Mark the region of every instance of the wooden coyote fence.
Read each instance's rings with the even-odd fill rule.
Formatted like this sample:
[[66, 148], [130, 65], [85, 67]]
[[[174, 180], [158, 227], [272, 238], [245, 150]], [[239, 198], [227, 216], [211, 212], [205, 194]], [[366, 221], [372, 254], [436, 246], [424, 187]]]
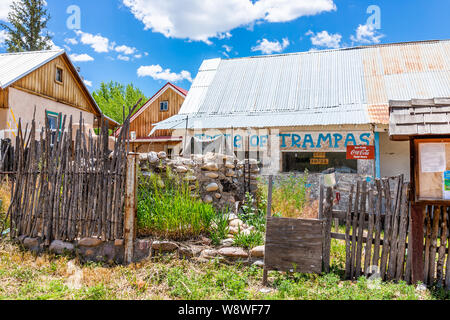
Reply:
[[[332, 238], [346, 241], [346, 256], [345, 275], [347, 279], [355, 279], [362, 275], [367, 276], [376, 274], [383, 280], [405, 281], [411, 284], [411, 255], [408, 255], [408, 242], [411, 237], [411, 214], [409, 198], [410, 187], [408, 183], [403, 183], [403, 175], [393, 178], [375, 179], [375, 183], [370, 185], [366, 182], [358, 182], [355, 189], [352, 185], [349, 197], [347, 212], [334, 211], [324, 219], [330, 221], [330, 228], [325, 228]], [[448, 259], [448, 242], [449, 238], [448, 223], [448, 207], [428, 206], [426, 213], [426, 220], [424, 224], [426, 237], [424, 254], [425, 268], [423, 283], [430, 285], [434, 284], [450, 288], [450, 259]], [[345, 221], [345, 234], [331, 232], [331, 218], [338, 218]], [[391, 192], [393, 188], [395, 192], [393, 197]]]
[[[335, 239], [345, 241], [345, 279], [356, 279], [361, 276], [376, 276], [384, 280], [398, 281], [403, 280], [411, 284], [412, 272], [412, 255], [408, 253], [408, 243], [411, 238], [411, 213], [409, 197], [410, 189], [409, 183], [404, 183], [403, 175], [393, 178], [375, 179], [374, 183], [360, 181], [349, 191], [347, 211], [333, 210], [333, 188], [327, 188], [326, 192], [321, 192], [320, 219], [288, 219], [271, 217], [271, 205], [272, 177], [269, 177], [268, 212], [266, 240], [265, 265], [263, 283], [267, 283], [267, 271], [272, 270], [322, 273], [330, 270], [330, 257], [331, 239]], [[450, 289], [450, 261], [448, 253], [449, 233], [449, 207], [427, 206], [424, 224], [425, 233], [424, 260], [425, 267], [423, 283], [430, 285], [434, 284]], [[345, 222], [345, 233], [332, 232], [332, 223], [336, 220]]]
[[130, 112], [115, 143], [114, 149], [111, 153], [108, 148], [109, 139], [107, 121], [102, 117], [99, 136], [94, 136], [92, 132], [86, 133], [84, 122], [80, 113], [80, 124], [76, 132], [72, 132], [72, 117], [68, 119], [60, 113], [56, 130], [50, 130], [48, 120], [45, 127], [40, 130], [40, 139], [36, 139], [36, 123], [32, 120], [31, 129], [23, 133], [20, 120], [16, 148], [17, 170], [12, 199], [8, 214], [10, 218], [10, 234], [13, 239], [20, 236], [39, 237], [43, 239], [46, 246], [53, 240], [71, 241], [85, 237], [97, 237], [105, 241], [123, 238], [124, 224], [125, 177], [128, 147], [129, 120], [132, 112]]

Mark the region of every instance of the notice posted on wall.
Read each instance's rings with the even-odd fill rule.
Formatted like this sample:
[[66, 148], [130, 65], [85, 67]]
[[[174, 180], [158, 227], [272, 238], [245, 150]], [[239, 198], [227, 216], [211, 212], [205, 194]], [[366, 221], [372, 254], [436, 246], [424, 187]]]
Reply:
[[423, 143], [419, 145], [420, 162], [421, 166], [421, 172], [425, 173], [442, 172], [446, 171], [446, 162], [445, 143]]
[[444, 200], [450, 200], [450, 171], [445, 171], [443, 174], [443, 196]]

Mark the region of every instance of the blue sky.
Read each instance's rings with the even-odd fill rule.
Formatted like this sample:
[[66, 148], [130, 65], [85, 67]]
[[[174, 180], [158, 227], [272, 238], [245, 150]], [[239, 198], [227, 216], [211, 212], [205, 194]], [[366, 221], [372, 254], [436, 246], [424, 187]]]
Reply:
[[[81, 72], [90, 90], [96, 90], [102, 81], [117, 81], [124, 84], [131, 83], [140, 88], [148, 96], [153, 95], [161, 86], [170, 81], [188, 90], [202, 61], [211, 58], [231, 58], [274, 53], [285, 53], [373, 44], [450, 38], [450, 0], [409, 1], [405, 0], [368, 1], [354, 0], [77, 0], [46, 0], [51, 19], [48, 27], [53, 36], [55, 46], [65, 49]], [[0, 20], [5, 20], [7, 7], [12, 0], [0, 0]], [[79, 7], [80, 19], [75, 16], [66, 12], [71, 5]], [[79, 29], [70, 29], [67, 25], [68, 18], [74, 27], [79, 22]], [[3, 36], [0, 30], [0, 52], [5, 51], [2, 42]]]

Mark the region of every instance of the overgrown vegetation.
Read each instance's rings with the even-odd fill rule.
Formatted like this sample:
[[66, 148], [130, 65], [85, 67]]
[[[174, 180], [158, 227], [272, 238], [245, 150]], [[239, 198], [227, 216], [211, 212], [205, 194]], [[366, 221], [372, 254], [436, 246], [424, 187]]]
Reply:
[[[273, 186], [272, 195], [272, 215], [281, 217], [292, 218], [317, 218], [318, 206], [317, 202], [310, 201], [308, 187], [307, 183], [308, 179], [308, 170], [303, 175], [299, 176], [294, 174], [290, 174], [275, 181]], [[265, 206], [267, 202], [265, 198], [268, 191], [267, 183], [259, 182], [258, 199], [263, 199]]]
[[145, 176], [143, 175], [139, 176], [138, 197], [138, 231], [140, 235], [153, 236], [175, 240], [183, 240], [195, 238], [201, 235], [209, 235], [211, 225], [216, 216], [214, 208], [209, 204], [204, 203], [199, 199], [197, 190], [190, 190], [189, 184], [177, 175], [172, 173], [168, 167], [164, 180], [158, 175]]
[[[11, 182], [7, 177], [5, 180], [1, 181], [0, 188], [0, 232], [5, 231], [6, 228], [7, 230], [8, 222], [6, 219], [7, 212], [11, 201]], [[0, 236], [1, 238], [1, 233]]]
[[[21, 252], [18, 247], [4, 241], [0, 243], [0, 299], [67, 300], [73, 299], [102, 300], [124, 299], [131, 300], [158, 299], [185, 299], [189, 300], [222, 299], [258, 300], [263, 299], [329, 300], [333, 299], [364, 300], [371, 299], [390, 300], [419, 299], [423, 300], [444, 299], [446, 295], [433, 290], [419, 291], [403, 282], [393, 283], [372, 282], [363, 277], [356, 281], [343, 281], [341, 275], [334, 272], [324, 275], [293, 274], [289, 275], [279, 272], [269, 272], [269, 287], [272, 291], [265, 293], [261, 292], [262, 269], [237, 265], [225, 265], [215, 262], [203, 263], [174, 259], [169, 256], [155, 262], [150, 260], [128, 266], [105, 266], [93, 263], [82, 265], [65, 257], [58, 257], [45, 254], [37, 257], [29, 252]], [[333, 265], [332, 270], [336, 269]]]
[[221, 212], [216, 213], [213, 219], [213, 221], [210, 229], [210, 233], [209, 235], [213, 245], [219, 245], [221, 241], [222, 240], [227, 238], [229, 231], [229, 221], [228, 223], [229, 217], [228, 208], [227, 208]]

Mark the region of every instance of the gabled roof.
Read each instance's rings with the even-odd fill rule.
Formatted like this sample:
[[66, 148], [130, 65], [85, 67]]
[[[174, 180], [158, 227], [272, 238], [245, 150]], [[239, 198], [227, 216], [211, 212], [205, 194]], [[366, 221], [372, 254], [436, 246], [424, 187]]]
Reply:
[[300, 126], [309, 126], [319, 124], [339, 125], [344, 124], [388, 124], [389, 120], [388, 105], [390, 100], [407, 100], [413, 98], [430, 98], [450, 95], [450, 40], [373, 45], [360, 47], [230, 59], [211, 59], [203, 62], [181, 109], [179, 114], [157, 124], [156, 129], [184, 129], [189, 115], [188, 128], [196, 128], [201, 125], [205, 128]]
[[[5, 89], [17, 81], [26, 76], [53, 60], [60, 56], [63, 56], [67, 63], [69, 68], [73, 74], [91, 103], [98, 115], [102, 115], [102, 112], [93, 98], [70, 59], [64, 50], [47, 50], [43, 51], [20, 52], [16, 53], [4, 53], [0, 54], [0, 88]], [[116, 127], [119, 123], [107, 117], [108, 121], [114, 123]]]
[[140, 108], [132, 117], [130, 121], [131, 122], [134, 120], [142, 113], [155, 101], [168, 89], [170, 88], [172, 89], [179, 94], [185, 98], [188, 93], [188, 91], [181, 88], [172, 84], [172, 83], [168, 82]]
[[6, 53], [0, 54], [0, 87], [4, 89], [49, 62], [61, 55], [64, 54], [64, 50], [48, 50], [46, 51], [20, 52], [16, 53]]
[[[132, 122], [149, 107], [167, 90], [172, 88], [175, 92], [179, 94], [184, 98], [188, 95], [188, 91], [177, 86], [169, 82], [168, 82], [155, 94], [143, 105], [138, 110], [130, 119], [130, 123]], [[116, 136], [119, 134], [121, 127], [120, 127], [116, 130], [115, 134]]]

